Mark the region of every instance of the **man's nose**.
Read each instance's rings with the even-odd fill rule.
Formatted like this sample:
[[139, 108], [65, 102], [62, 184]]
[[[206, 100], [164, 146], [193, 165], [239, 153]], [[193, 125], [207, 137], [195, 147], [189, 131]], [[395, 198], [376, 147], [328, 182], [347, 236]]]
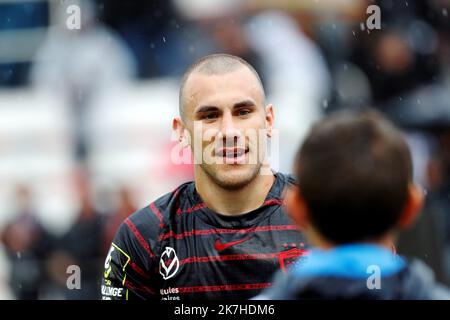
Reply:
[[224, 136], [227, 135], [227, 132], [233, 132], [235, 128], [234, 127], [233, 118], [230, 112], [224, 112], [223, 116], [222, 117], [221, 126], [220, 130], [221, 132]]
[[238, 127], [236, 127], [236, 124], [231, 113], [228, 112], [223, 114], [220, 131], [220, 135], [227, 143], [234, 144], [239, 137], [240, 139], [241, 133]]

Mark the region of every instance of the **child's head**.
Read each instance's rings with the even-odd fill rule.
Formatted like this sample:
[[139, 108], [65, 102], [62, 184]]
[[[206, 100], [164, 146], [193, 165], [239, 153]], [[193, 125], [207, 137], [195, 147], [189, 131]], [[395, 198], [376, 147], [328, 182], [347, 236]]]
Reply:
[[295, 160], [295, 172], [299, 185], [290, 192], [286, 201], [289, 213], [309, 237], [313, 245], [327, 244], [332, 245], [357, 242], [377, 241], [393, 234], [396, 229], [407, 227], [413, 222], [423, 202], [422, 191], [412, 182], [412, 162], [410, 152], [401, 132], [379, 114], [373, 111], [365, 111], [360, 113], [340, 112], [329, 116], [314, 125], [303, 143]]

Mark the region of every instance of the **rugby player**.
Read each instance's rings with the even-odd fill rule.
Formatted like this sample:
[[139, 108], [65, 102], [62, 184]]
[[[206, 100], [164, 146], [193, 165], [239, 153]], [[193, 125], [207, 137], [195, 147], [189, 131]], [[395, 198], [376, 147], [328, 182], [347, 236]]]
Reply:
[[213, 299], [246, 299], [254, 296], [269, 285], [275, 271], [286, 268], [291, 261], [305, 254], [307, 247], [303, 235], [284, 212], [283, 201], [284, 190], [293, 183], [293, 179], [281, 173], [271, 171], [266, 156], [266, 139], [254, 139], [262, 131], [269, 139], [274, 129], [274, 110], [271, 104], [265, 104], [265, 93], [259, 76], [251, 65], [239, 57], [223, 54], [214, 54], [200, 59], [189, 68], [182, 79], [179, 96], [179, 117], [173, 120], [173, 129], [177, 132], [181, 145], [190, 146], [195, 163], [195, 180], [182, 185], [133, 214], [122, 223], [113, 241], [106, 259], [101, 291], [104, 299], [153, 299], [172, 300]]

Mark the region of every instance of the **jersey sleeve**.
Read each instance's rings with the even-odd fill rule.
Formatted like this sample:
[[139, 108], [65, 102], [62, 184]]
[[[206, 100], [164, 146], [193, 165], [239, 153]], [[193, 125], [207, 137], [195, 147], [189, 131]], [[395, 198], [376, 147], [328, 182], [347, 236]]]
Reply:
[[101, 287], [102, 300], [154, 300], [159, 299], [156, 270], [158, 266], [148, 237], [151, 232], [153, 238], [157, 238], [157, 227], [145, 225], [145, 229], [131, 216], [122, 223], [111, 245], [105, 261]]

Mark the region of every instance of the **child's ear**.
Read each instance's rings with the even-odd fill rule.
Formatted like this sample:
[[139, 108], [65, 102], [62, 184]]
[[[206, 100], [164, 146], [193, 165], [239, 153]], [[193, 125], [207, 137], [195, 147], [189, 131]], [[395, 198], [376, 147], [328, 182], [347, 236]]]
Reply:
[[288, 188], [285, 196], [284, 203], [288, 214], [293, 220], [296, 225], [301, 229], [306, 229], [309, 223], [309, 217], [307, 207], [302, 195], [301, 194], [301, 189], [297, 186], [293, 186]]
[[422, 189], [418, 185], [414, 184], [410, 184], [408, 191], [408, 196], [402, 213], [400, 217], [397, 225], [402, 229], [410, 227], [416, 220], [423, 205], [424, 201], [424, 194]]

